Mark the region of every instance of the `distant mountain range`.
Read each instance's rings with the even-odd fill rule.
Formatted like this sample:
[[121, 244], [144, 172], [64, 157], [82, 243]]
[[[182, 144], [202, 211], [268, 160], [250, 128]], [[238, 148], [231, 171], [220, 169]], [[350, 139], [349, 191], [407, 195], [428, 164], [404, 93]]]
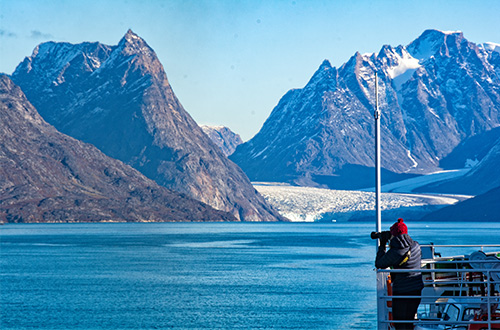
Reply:
[[235, 151], [237, 146], [243, 143], [243, 142], [240, 136], [232, 131], [228, 127], [222, 126], [214, 126], [202, 125], [201, 127], [205, 134], [207, 134], [210, 138], [222, 151], [226, 156], [230, 155]]
[[231, 221], [238, 220], [229, 213], [216, 210], [205, 204], [183, 195], [160, 186], [134, 169], [105, 155], [92, 145], [76, 140], [59, 132], [52, 126], [46, 123], [26, 98], [22, 91], [5, 74], [0, 77], [0, 222], [88, 222], [111, 221]]
[[[212, 221], [216, 220], [269, 221], [287, 220], [268, 204], [248, 180], [282, 182], [305, 186], [351, 189], [369, 188], [374, 186], [374, 144], [375, 72], [378, 72], [382, 135], [382, 180], [384, 184], [414, 178], [421, 183], [414, 192], [458, 193], [478, 196], [429, 215], [429, 219], [462, 215], [466, 218], [477, 207], [489, 221], [499, 213], [500, 158], [500, 45], [490, 43], [479, 45], [466, 40], [462, 33], [428, 30], [407, 46], [385, 46], [376, 54], [356, 54], [340, 68], [335, 68], [325, 59], [304, 88], [291, 90], [283, 96], [257, 135], [245, 144], [237, 134], [224, 127], [199, 127], [179, 102], [155, 53], [144, 40], [129, 30], [116, 46], [93, 43], [74, 44], [49, 42], [41, 44], [16, 69], [10, 78], [4, 75], [0, 76], [1, 126], [2, 142], [0, 146], [0, 221], [23, 222], [46, 221], [162, 221], [169, 220]], [[431, 184], [415, 177], [443, 169], [459, 169], [470, 167]]]
[[116, 47], [97, 43], [76, 44], [48, 42], [36, 47], [32, 55], [24, 59], [12, 75], [12, 80], [19, 85], [43, 118], [62, 132], [82, 141], [93, 144], [109, 156], [120, 160], [132, 166], [161, 185], [210, 205], [216, 209], [228, 212], [238, 219], [245, 221], [270, 221], [285, 220], [265, 202], [263, 198], [252, 186], [248, 178], [239, 167], [227, 159], [183, 108], [170, 86], [165, 72], [155, 53], [144, 40], [129, 30]]
[[[478, 45], [467, 40], [462, 33], [427, 30], [418, 38], [406, 46], [383, 46], [378, 53], [368, 54], [357, 53], [338, 69], [325, 60], [304, 88], [291, 90], [284, 95], [256, 136], [238, 147], [231, 157], [254, 181], [279, 181], [311, 186], [326, 186], [336, 189], [350, 189], [374, 186], [374, 143], [375, 71], [379, 77], [379, 94], [381, 114], [382, 164], [385, 171], [382, 176], [383, 183], [399, 180], [409, 175], [425, 174], [438, 170], [447, 162], [448, 166], [465, 166], [466, 159], [452, 151], [463, 142], [486, 133], [500, 126], [500, 48], [492, 44]], [[483, 149], [476, 157], [485, 157], [480, 167], [468, 174], [484, 172], [483, 180], [471, 180], [462, 193], [475, 193], [484, 192], [500, 184], [497, 180], [481, 181], [493, 176], [500, 177], [494, 151]]]

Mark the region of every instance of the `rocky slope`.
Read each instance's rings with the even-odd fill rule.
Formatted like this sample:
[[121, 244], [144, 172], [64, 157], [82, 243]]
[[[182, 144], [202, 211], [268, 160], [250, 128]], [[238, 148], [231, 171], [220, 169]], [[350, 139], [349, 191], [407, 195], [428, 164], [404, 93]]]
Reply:
[[465, 201], [441, 209], [425, 216], [422, 220], [429, 221], [500, 221], [500, 186], [487, 192]]
[[238, 219], [248, 221], [268, 221], [285, 220], [271, 208], [251, 185], [249, 180], [240, 168], [226, 158], [219, 149], [203, 132], [182, 106], [171, 88], [164, 70], [155, 53], [144, 40], [129, 30], [116, 47], [95, 43], [74, 44], [49, 42], [39, 45], [16, 69], [11, 78], [23, 89], [32, 104], [36, 107], [44, 119], [66, 134], [94, 145], [109, 156], [122, 160], [165, 187], [178, 191], [208, 204], [217, 209], [232, 213]]
[[[338, 69], [325, 60], [304, 88], [292, 90], [285, 94], [264, 124], [261, 130], [254, 138], [238, 147], [230, 158], [242, 167], [252, 180], [282, 181], [310, 185], [324, 184], [337, 189], [340, 176], [352, 181], [356, 188], [373, 185], [373, 178], [367, 175], [365, 179], [359, 178], [374, 165], [374, 121], [373, 117], [375, 101], [374, 75], [378, 71], [381, 119], [382, 153], [382, 167], [393, 173], [428, 173], [439, 169], [439, 161], [453, 150], [464, 139], [500, 126], [500, 85], [499, 54], [495, 48], [477, 45], [467, 40], [461, 32], [447, 32], [428, 30], [408, 45], [395, 47], [384, 45], [377, 54], [356, 54]], [[387, 182], [388, 175], [383, 175], [382, 179]], [[350, 188], [349, 182], [341, 188]]]
[[207, 205], [158, 185], [135, 170], [119, 161], [106, 156], [93, 146], [74, 139], [59, 132], [55, 128], [44, 121], [19, 88], [5, 74], [0, 77], [0, 222], [56, 222], [139, 221], [236, 221], [235, 217], [228, 213], [215, 210]]
[[440, 166], [444, 169], [454, 169], [472, 167], [476, 166], [489, 152], [493, 148], [500, 138], [500, 127], [498, 127], [480, 134], [475, 135], [462, 141], [458, 146], [454, 148], [452, 152], [442, 159], [440, 161]]
[[[449, 192], [473, 195], [482, 194], [494, 188], [500, 187], [500, 137], [492, 142], [492, 147], [480, 161], [467, 172], [464, 176], [435, 184], [425, 186], [418, 189], [416, 191]], [[479, 156], [484, 152], [482, 148], [479, 147], [476, 149]], [[486, 136], [494, 136], [494, 134], [489, 134]], [[491, 145], [490, 141], [487, 145]]]
[[204, 133], [208, 135], [213, 142], [217, 145], [226, 156], [230, 155], [235, 151], [237, 146], [243, 143], [243, 142], [240, 136], [232, 131], [228, 127], [222, 126], [214, 126], [202, 125], [201, 127]]

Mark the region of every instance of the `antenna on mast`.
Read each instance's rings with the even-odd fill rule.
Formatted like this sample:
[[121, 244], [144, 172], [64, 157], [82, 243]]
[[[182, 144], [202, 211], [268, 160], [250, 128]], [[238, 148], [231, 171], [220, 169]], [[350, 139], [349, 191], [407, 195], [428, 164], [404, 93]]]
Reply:
[[379, 109], [378, 86], [378, 76], [376, 71], [375, 73], [375, 109], [374, 113], [375, 125], [375, 171], [376, 169], [375, 178], [375, 198], [376, 220], [376, 232], [381, 232], [381, 205], [380, 201], [381, 189], [381, 165], [380, 142], [380, 118], [381, 114]]

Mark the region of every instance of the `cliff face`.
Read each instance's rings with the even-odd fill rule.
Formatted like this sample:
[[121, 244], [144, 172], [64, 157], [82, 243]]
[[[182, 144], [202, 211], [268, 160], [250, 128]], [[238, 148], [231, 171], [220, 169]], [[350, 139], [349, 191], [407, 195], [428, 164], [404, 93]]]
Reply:
[[74, 139], [61, 133], [42, 119], [34, 107], [30, 104], [21, 90], [5, 74], [0, 76], [0, 221], [15, 222], [61, 222], [134, 221], [237, 221], [231, 214], [215, 210], [207, 205], [160, 186], [129, 166], [107, 156], [91, 145]]
[[30, 57], [26, 58], [16, 69], [11, 78], [24, 90], [29, 100], [39, 111], [42, 117], [61, 131], [75, 138], [93, 144], [109, 156], [119, 159], [135, 168], [161, 185], [199, 200], [217, 209], [232, 213], [236, 218], [246, 221], [269, 221], [284, 220], [279, 214], [268, 206], [239, 167], [225, 157], [219, 149], [203, 132], [182, 106], [171, 88], [164, 70], [156, 55], [143, 39], [129, 30], [117, 46], [109, 46], [98, 43], [67, 44], [50, 42], [39, 45]]

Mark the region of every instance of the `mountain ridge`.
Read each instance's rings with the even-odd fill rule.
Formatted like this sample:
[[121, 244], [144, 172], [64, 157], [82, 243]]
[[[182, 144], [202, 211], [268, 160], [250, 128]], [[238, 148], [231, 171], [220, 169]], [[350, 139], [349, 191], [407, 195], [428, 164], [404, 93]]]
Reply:
[[[62, 132], [96, 146], [109, 156], [122, 160], [165, 187], [185, 194], [208, 204], [217, 209], [230, 212], [239, 219], [246, 221], [276, 221], [285, 219], [269, 206], [253, 187], [241, 169], [226, 158], [218, 148], [203, 132], [182, 106], [172, 90], [162, 65], [151, 47], [130, 29], [115, 47], [96, 43], [83, 43], [78, 45], [51, 43], [47, 46], [75, 48], [76, 55], [68, 60], [54, 51], [51, 56], [40, 57], [40, 50], [46, 46], [42, 45], [16, 68], [11, 78], [25, 91], [28, 98], [40, 112], [42, 116]], [[47, 80], [43, 68], [51, 65], [58, 68]], [[54, 64], [65, 63], [56, 67]]]
[[[406, 46], [383, 46], [378, 53], [366, 54], [355, 53], [348, 61], [338, 68], [333, 67], [326, 59], [303, 88], [288, 91], [273, 110], [260, 131], [249, 141], [239, 146], [230, 158], [243, 168], [253, 181], [279, 181], [316, 186], [326, 185], [333, 189], [337, 186], [326, 182], [335, 181], [346, 166], [370, 169], [374, 167], [374, 125], [373, 114], [375, 105], [374, 78], [376, 71], [379, 77], [379, 95], [381, 116], [382, 167], [393, 173], [425, 174], [440, 170], [439, 161], [451, 152], [464, 139], [500, 126], [500, 77], [497, 72], [499, 61], [495, 53], [468, 41], [461, 32], [444, 32], [436, 30], [426, 30], [421, 36]], [[363, 180], [365, 187], [373, 186], [374, 179]], [[326, 181], [318, 180], [317, 177], [326, 177]]]

